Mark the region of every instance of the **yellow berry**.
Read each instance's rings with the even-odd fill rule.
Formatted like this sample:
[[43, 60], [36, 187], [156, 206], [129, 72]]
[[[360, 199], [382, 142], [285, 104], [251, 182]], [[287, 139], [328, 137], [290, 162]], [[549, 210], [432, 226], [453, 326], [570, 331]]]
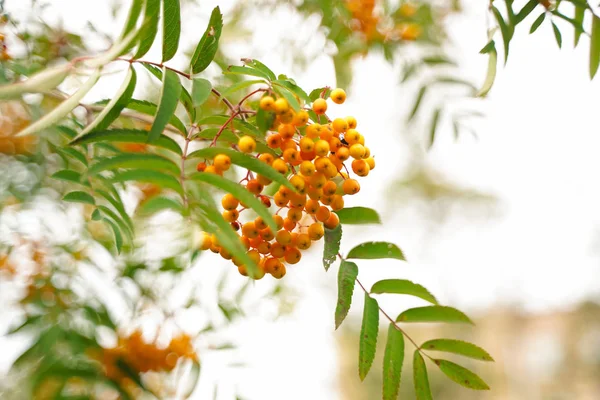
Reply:
[[324, 233], [324, 229], [322, 224], [320, 223], [314, 223], [309, 226], [308, 231], [308, 236], [309, 236], [311, 240], [315, 241], [319, 240], [323, 237]]
[[275, 236], [275, 240], [280, 244], [283, 246], [285, 246], [291, 243], [291, 234], [289, 231], [285, 230], [279, 230]]
[[352, 168], [353, 172], [362, 177], [366, 176], [369, 174], [370, 170], [369, 164], [364, 160], [354, 160], [352, 163]]
[[222, 171], [225, 171], [229, 169], [231, 165], [231, 161], [230, 157], [224, 154], [219, 154], [214, 157], [213, 162], [214, 166]]
[[332, 210], [337, 211], [341, 210], [344, 206], [344, 200], [342, 196], [340, 195], [333, 195], [332, 198], [331, 205], [330, 205]]
[[248, 136], [244, 136], [240, 138], [238, 142], [238, 146], [241, 152], [246, 153], [251, 153], [255, 151], [256, 147], [256, 143], [254, 139], [252, 137]]
[[301, 174], [304, 176], [308, 177], [313, 175], [316, 171], [315, 165], [310, 161], [303, 161], [300, 165], [299, 169]]
[[304, 190], [305, 184], [305, 183], [304, 179], [300, 176], [299, 175], [295, 175], [290, 178], [290, 182], [298, 192]]
[[309, 117], [308, 113], [304, 110], [300, 110], [299, 112], [295, 114], [294, 118], [292, 120], [292, 124], [296, 126], [303, 126], [307, 124], [309, 119]]
[[222, 205], [225, 210], [232, 210], [237, 208], [239, 204], [239, 202], [232, 194], [228, 193], [223, 196], [221, 203]]
[[329, 152], [330, 151], [330, 147], [328, 141], [321, 139], [322, 140], [318, 140], [315, 144], [314, 149], [316, 155], [322, 157], [326, 156]]
[[319, 135], [322, 129], [321, 125], [317, 123], [313, 123], [313, 124], [307, 126], [306, 129], [306, 137], [313, 139], [315, 139], [320, 136]]
[[319, 98], [313, 102], [312, 107], [313, 111], [318, 115], [320, 115], [324, 114], [327, 110], [327, 103], [325, 99]]
[[349, 116], [345, 118], [348, 124], [348, 128], [351, 129], [355, 129], [357, 126], [357, 121], [354, 117], [350, 116]]
[[339, 218], [336, 213], [331, 213], [329, 217], [324, 223], [325, 228], [329, 229], [333, 229], [337, 227], [339, 224]]
[[274, 109], [276, 113], [281, 115], [285, 113], [289, 110], [289, 106], [287, 101], [283, 98], [278, 98], [274, 103]]
[[311, 245], [311, 239], [309, 235], [305, 233], [300, 233], [302, 234], [298, 234], [298, 235], [295, 242], [298, 249], [303, 250], [307, 250]]
[[330, 94], [330, 97], [334, 103], [339, 104], [341, 104], [345, 102], [346, 98], [346, 94], [344, 90], [339, 88], [335, 88], [337, 89], [332, 90]]
[[270, 96], [265, 96], [260, 99], [259, 107], [263, 110], [268, 111], [272, 111], [274, 110], [275, 100]]
[[341, 133], [346, 132], [348, 128], [348, 124], [346, 120], [342, 118], [336, 118], [332, 123], [332, 127], [335, 133], [336, 132]]
[[364, 146], [358, 143], [354, 143], [356, 144], [351, 145], [349, 149], [349, 152], [351, 156], [355, 159], [361, 159], [363, 158], [365, 154], [365, 150]]
[[239, 216], [239, 212], [238, 211], [234, 209], [235, 210], [227, 210], [222, 213], [223, 218], [228, 222], [233, 222], [237, 220]]

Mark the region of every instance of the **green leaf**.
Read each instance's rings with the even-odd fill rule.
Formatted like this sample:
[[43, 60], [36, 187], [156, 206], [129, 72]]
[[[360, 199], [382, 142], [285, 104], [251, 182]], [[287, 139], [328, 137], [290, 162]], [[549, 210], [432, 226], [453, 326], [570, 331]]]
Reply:
[[266, 84], [265, 80], [259, 79], [257, 80], [244, 80], [236, 83], [228, 87], [226, 90], [222, 91], [222, 97], [226, 97], [238, 91], [246, 88], [253, 85], [258, 84]]
[[189, 176], [190, 179], [204, 182], [223, 190], [231, 194], [241, 202], [245, 204], [257, 213], [264, 220], [275, 234], [277, 231], [277, 225], [272, 215], [269, 211], [257, 197], [251, 193], [243, 186], [228, 179], [215, 174], [198, 172]]
[[[148, 131], [143, 130], [121, 129], [114, 129], [110, 130], [92, 132], [84, 137], [79, 138], [71, 142], [70, 145], [80, 145], [92, 143], [105, 142], [113, 143], [117, 142], [124, 143], [146, 143], [148, 139]], [[174, 140], [166, 136], [162, 135], [150, 145], [160, 147], [174, 152], [179, 155], [183, 154], [179, 145]]]
[[416, 284], [408, 280], [396, 279], [387, 279], [376, 282], [371, 289], [371, 294], [404, 294], [418, 297], [431, 303], [437, 305], [438, 303], [437, 299], [425, 288], [422, 285]]
[[51, 90], [57, 87], [72, 71], [70, 64], [63, 64], [58, 66], [49, 68], [45, 68], [30, 77], [24, 81], [0, 85], [0, 100], [15, 99], [26, 93], [43, 93]]
[[589, 66], [590, 74], [590, 78], [593, 79], [598, 69], [600, 62], [600, 17], [594, 15], [593, 17], [591, 33], [590, 50], [590, 62]]
[[379, 214], [374, 210], [370, 208], [362, 207], [349, 207], [336, 211], [336, 212], [342, 224], [380, 224], [381, 220]]
[[505, 64], [509, 54], [509, 46], [511, 38], [512, 38], [511, 27], [507, 25], [499, 11], [495, 6], [492, 6], [492, 11], [499, 25], [503, 41], [504, 46]]
[[359, 346], [359, 374], [361, 381], [365, 379], [372, 365], [376, 352], [377, 339], [379, 326], [379, 308], [377, 300], [372, 298], [366, 293], [365, 293], [363, 314], [361, 328]]
[[265, 134], [269, 129], [271, 127], [276, 116], [275, 113], [266, 111], [262, 109], [258, 109], [256, 116], [256, 122], [259, 129], [262, 134]]
[[447, 360], [437, 359], [435, 362], [444, 374], [454, 381], [462, 386], [475, 390], [490, 390], [489, 386], [477, 375], [469, 370], [459, 365]]
[[413, 108], [409, 114], [407, 121], [411, 121], [416, 115], [425, 95], [427, 90], [427, 86], [422, 86], [417, 95]]
[[544, 11], [533, 23], [530, 29], [530, 34], [533, 34], [540, 26], [544, 20], [546, 16], [546, 14]]
[[135, 181], [155, 184], [161, 187], [173, 190], [181, 195], [183, 194], [183, 190], [178, 180], [171, 175], [156, 171], [148, 170], [135, 169], [133, 170], [129, 170], [118, 173], [112, 178], [112, 182], [120, 182]]
[[494, 40], [490, 40], [479, 52], [481, 54], [486, 54], [493, 50], [495, 51], [495, 44]]
[[121, 39], [125, 38], [135, 27], [137, 22], [139, 19], [145, 0], [133, 0], [131, 5], [123, 31], [120, 36]]
[[223, 74], [228, 75], [239, 75], [259, 77], [264, 79], [269, 80], [269, 75], [261, 70], [252, 67], [246, 66], [241, 66], [229, 65], [227, 70], [223, 71]]
[[395, 400], [398, 398], [401, 375], [404, 358], [404, 348], [405, 346], [403, 333], [397, 329], [393, 323], [390, 323], [388, 330], [388, 335], [385, 349], [383, 365], [383, 400]]
[[[238, 130], [243, 133], [257, 138], [264, 138], [264, 134], [261, 133], [259, 129], [247, 122], [239, 119], [233, 119], [228, 126], [233, 125], [234, 129]], [[198, 125], [216, 125], [221, 126], [225, 124], [231, 117], [224, 115], [212, 115], [201, 119], [202, 120], [198, 121]]]
[[[584, 19], [585, 15], [586, 7], [579, 6], [575, 5], [575, 14], [574, 21], [575, 21], [581, 26], [583, 26]], [[575, 27], [574, 40], [574, 47], [577, 47], [580, 38], [582, 33], [584, 31]]]
[[100, 221], [102, 218], [101, 212], [97, 209], [94, 209], [93, 213], [92, 211], [91, 219], [95, 221]]
[[519, 23], [523, 21], [535, 8], [539, 3], [539, 1], [537, 0], [529, 0], [523, 7], [516, 16], [516, 23]]
[[95, 199], [89, 194], [85, 192], [79, 191], [75, 191], [68, 193], [63, 197], [63, 201], [74, 202], [84, 203], [88, 204], [95, 205]]
[[452, 60], [443, 55], [434, 55], [432, 56], [426, 56], [421, 59], [422, 62], [428, 65], [449, 65], [456, 66], [456, 62]]
[[430, 128], [430, 133], [428, 146], [430, 149], [434, 142], [438, 124], [440, 119], [441, 109], [439, 108], [437, 109], [436, 109], [432, 118], [432, 120]]
[[197, 107], [201, 105], [209, 98], [212, 88], [211, 82], [205, 79], [199, 78], [194, 78], [193, 81], [191, 94], [192, 98], [193, 106]]
[[310, 92], [309, 97], [310, 101], [313, 102], [317, 99], [321, 97], [321, 94], [323, 94], [323, 98], [328, 98], [331, 91], [332, 90], [328, 87], [322, 87], [324, 88], [319, 88], [315, 89]]
[[108, 193], [102, 190], [98, 189], [95, 190], [95, 194], [97, 194], [101, 196], [109, 202], [117, 211], [131, 232], [135, 231], [134, 230], [134, 226], [129, 215], [127, 213], [125, 209], [121, 198], [117, 190], [113, 187], [111, 191], [113, 194], [112, 196]]
[[295, 192], [295, 189], [285, 177], [270, 166], [254, 157], [248, 155], [232, 149], [208, 147], [196, 151], [188, 155], [188, 159], [195, 157], [212, 159], [219, 154], [224, 154], [230, 157], [232, 163], [260, 174], [271, 180], [281, 184], [287, 187]]
[[[143, 100], [131, 99], [127, 104], [126, 108], [148, 115], [153, 116], [156, 114], [158, 107], [157, 105], [151, 102]], [[188, 134], [187, 133], [186, 127], [176, 115], [172, 115], [168, 123], [178, 130], [184, 135]], [[190, 102], [191, 105], [191, 99]]]
[[27, 328], [34, 327], [40, 322], [44, 316], [42, 315], [31, 315], [33, 316], [28, 316], [26, 320], [21, 324], [17, 326], [12, 328], [5, 333], [6, 335], [10, 335], [18, 333], [23, 331]]
[[196, 74], [206, 69], [210, 65], [217, 51], [223, 25], [222, 15], [218, 6], [212, 11], [208, 26], [194, 52], [191, 62], [192, 73]]
[[552, 13], [552, 14], [570, 23], [575, 29], [576, 33], [579, 32], [581, 33], [585, 31], [583, 26], [582, 23], [561, 13], [557, 10], [556, 9], [550, 12]]
[[148, 137], [148, 142], [152, 142], [158, 139], [161, 135], [171, 118], [175, 112], [181, 92], [181, 83], [177, 74], [169, 69], [163, 68], [163, 85], [161, 89], [160, 100], [156, 114], [150, 131]]
[[276, 85], [284, 86], [285, 87], [291, 92], [297, 96], [301, 99], [308, 103], [312, 101], [311, 100], [308, 94], [300, 87], [294, 83], [289, 80], [284, 80], [280, 79], [273, 82]]
[[433, 306], [428, 306], [408, 309], [401, 313], [396, 320], [398, 322], [407, 322], [411, 323], [416, 322], [435, 322], [458, 323], [463, 323], [474, 324], [463, 312], [451, 307], [435, 305]]
[[58, 180], [62, 180], [86, 186], [90, 186], [88, 181], [82, 179], [82, 175], [76, 171], [70, 170], [59, 170], [50, 177]]
[[424, 359], [423, 358], [418, 349], [414, 351], [413, 364], [413, 375], [414, 385], [416, 400], [433, 400], [429, 383], [428, 375]]
[[391, 258], [393, 259], [406, 260], [401, 250], [394, 244], [387, 242], [365, 242], [353, 248], [348, 254], [346, 258], [363, 259], [374, 259]]
[[111, 220], [115, 223], [121, 232], [126, 234], [129, 241], [133, 243], [133, 237], [134, 233], [133, 226], [129, 225], [122, 219], [111, 209], [102, 205], [100, 205], [96, 208], [100, 211]]
[[146, 169], [170, 172], [174, 174], [180, 174], [180, 167], [170, 160], [159, 155], [147, 153], [125, 153], [113, 157], [104, 159], [94, 164], [89, 168], [88, 173], [92, 175], [108, 170], [112, 170], [121, 168], [128, 169]]
[[300, 110], [300, 105], [293, 92], [287, 87], [276, 82], [273, 82], [273, 90], [281, 96], [284, 97], [292, 109], [296, 112]]
[[335, 329], [339, 328], [339, 327], [347, 315], [350, 309], [355, 282], [358, 275], [358, 267], [355, 263], [342, 260], [338, 274], [338, 292], [337, 303], [335, 313]]
[[[184, 106], [189, 115], [191, 121], [195, 120], [195, 110], [193, 106], [191, 96], [189, 92], [183, 87], [182, 88], [180, 98], [181, 102]], [[163, 78], [162, 70], [146, 62], [140, 61], [141, 64], [154, 76], [160, 81], [162, 82], [162, 76]], [[187, 133], [185, 126], [181, 131], [185, 134]], [[170, 121], [171, 125], [173, 123]]]
[[471, 343], [459, 340], [449, 339], [434, 339], [426, 342], [421, 345], [421, 349], [428, 350], [442, 351], [461, 355], [482, 361], [494, 361], [492, 357], [483, 349]]
[[478, 97], [485, 97], [489, 92], [493, 86], [495, 80], [497, 67], [497, 52], [494, 46], [489, 52], [488, 65], [487, 69], [486, 78], [482, 86], [479, 90], [476, 95]]
[[340, 249], [340, 243], [342, 235], [341, 223], [333, 229], [329, 229], [325, 228], [324, 241], [323, 264], [326, 272], [329, 268], [335, 261]]
[[171, 59], [176, 53], [178, 48], [181, 29], [181, 20], [179, 0], [163, 0], [163, 32], [162, 61], [163, 63]]
[[120, 231], [116, 224], [109, 219], [105, 217], [104, 221], [110, 225], [113, 231], [117, 253], [121, 253], [123, 244], [123, 239]]
[[272, 70], [268, 68], [268, 67], [258, 60], [254, 59], [243, 59], [244, 63], [261, 71], [267, 75], [268, 79], [272, 81], [276, 80], [276, 76]]
[[138, 49], [133, 58], [138, 59], [144, 56], [148, 52], [155, 40], [158, 30], [158, 24], [160, 12], [160, 0], [146, 0], [144, 16], [144, 22], [141, 28], [140, 35], [140, 41]]
[[183, 207], [181, 203], [177, 200], [161, 196], [155, 196], [145, 201], [139, 205], [136, 211], [139, 214], [145, 216], [149, 216], [164, 210], [170, 209], [180, 214], [183, 212]]
[[561, 48], [562, 46], [562, 37], [561, 33], [559, 29], [554, 22], [552, 22], [552, 26], [553, 28], [554, 34], [558, 47]]
[[84, 154], [72, 148], [67, 147], [67, 148], [56, 147], [54, 150], [59, 153], [65, 156], [68, 156], [75, 159], [85, 166], [89, 165], [88, 164], [86, 157]]

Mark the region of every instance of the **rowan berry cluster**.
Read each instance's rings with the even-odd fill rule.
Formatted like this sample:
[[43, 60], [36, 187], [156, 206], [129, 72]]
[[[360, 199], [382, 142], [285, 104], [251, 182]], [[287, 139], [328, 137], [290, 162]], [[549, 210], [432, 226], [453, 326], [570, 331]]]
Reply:
[[[344, 208], [344, 195], [354, 195], [360, 191], [360, 183], [351, 177], [345, 162], [349, 161], [353, 173], [360, 177], [366, 177], [375, 166], [375, 161], [365, 143], [364, 137], [356, 130], [357, 122], [353, 116], [331, 120], [325, 115], [328, 107], [328, 101], [322, 97], [315, 99], [311, 107], [294, 112], [284, 97], [276, 98], [266, 94], [260, 99], [259, 106], [263, 111], [274, 113], [275, 118], [266, 138], [266, 145], [274, 151], [256, 154], [257, 158], [287, 177], [294, 190], [281, 185], [272, 197], [264, 194], [264, 190], [272, 181], [263, 175], [254, 176], [250, 170], [242, 182], [249, 191], [259, 198], [266, 207], [279, 207], [273, 216], [279, 230], [274, 232], [260, 216], [253, 220], [241, 223], [240, 215], [247, 207], [231, 194], [226, 194], [222, 199], [223, 217], [237, 231], [241, 230], [240, 239], [248, 250], [247, 254], [259, 267], [259, 280], [267, 273], [278, 279], [286, 275], [286, 266], [298, 263], [301, 259], [303, 251], [311, 247], [312, 242], [320, 240], [324, 236], [325, 228], [334, 229], [339, 223], [339, 218], [334, 212]], [[218, 253], [225, 259], [231, 259], [242, 275], [247, 275], [247, 268], [221, 247], [214, 235], [206, 235], [201, 245], [202, 249]], [[199, 170], [220, 174], [230, 168], [232, 160], [226, 155], [220, 154], [215, 156], [211, 165], [200, 163]], [[242, 153], [255, 154], [256, 142], [251, 136], [242, 136], [236, 146]], [[342, 104], [347, 97], [343, 89], [335, 89], [328, 96], [333, 103]], [[321, 123], [311, 120], [309, 110]]]

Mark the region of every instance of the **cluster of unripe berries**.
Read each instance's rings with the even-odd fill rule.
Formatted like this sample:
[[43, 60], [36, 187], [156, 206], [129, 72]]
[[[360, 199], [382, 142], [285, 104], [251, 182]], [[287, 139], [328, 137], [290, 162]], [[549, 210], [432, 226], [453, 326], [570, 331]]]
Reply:
[[[334, 229], [339, 223], [339, 218], [334, 212], [344, 208], [344, 195], [354, 195], [360, 191], [360, 183], [351, 177], [345, 162], [349, 161], [353, 173], [361, 177], [367, 176], [375, 166], [375, 161], [365, 143], [364, 137], [356, 130], [357, 122], [355, 117], [337, 118], [332, 121], [325, 115], [328, 105], [326, 98], [318, 98], [312, 104], [312, 110], [324, 124], [310, 120], [308, 108], [294, 112], [285, 99], [266, 95], [258, 102], [261, 109], [275, 114], [275, 119], [266, 137], [266, 144], [276, 155], [264, 152], [255, 156], [286, 177], [296, 191], [282, 185], [272, 197], [263, 194], [264, 188], [272, 182], [267, 177], [249, 172], [242, 182], [248, 190], [259, 198], [266, 207], [278, 206], [274, 216], [278, 231], [272, 231], [261, 217], [244, 223], [240, 223], [240, 215], [247, 207], [229, 193], [222, 198], [223, 217], [237, 231], [241, 231], [240, 239], [247, 249], [247, 254], [259, 267], [259, 275], [253, 277], [258, 280], [267, 273], [278, 279], [286, 275], [286, 265], [297, 264], [302, 256], [301, 251], [310, 248], [312, 242], [320, 240], [324, 236], [325, 228]], [[231, 259], [242, 275], [247, 275], [247, 267], [231, 256], [227, 250], [220, 246], [215, 235], [205, 235], [200, 248], [218, 253], [225, 259]], [[226, 154], [215, 155], [211, 166], [200, 162], [198, 170], [220, 174], [230, 168], [231, 160]], [[256, 152], [255, 138], [244, 136], [239, 139], [237, 146], [241, 152], [250, 154]], [[330, 94], [331, 101], [341, 105], [347, 97], [343, 89], [334, 89]]]

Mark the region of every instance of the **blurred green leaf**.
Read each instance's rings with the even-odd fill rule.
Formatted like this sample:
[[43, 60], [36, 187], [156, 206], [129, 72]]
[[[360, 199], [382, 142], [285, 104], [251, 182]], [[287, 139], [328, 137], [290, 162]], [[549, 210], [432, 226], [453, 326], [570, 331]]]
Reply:
[[506, 23], [498, 9], [494, 6], [492, 6], [492, 11], [500, 28], [504, 46], [505, 64], [507, 60], [509, 53], [509, 48], [511, 37], [512, 39], [511, 27]]
[[59, 170], [50, 177], [58, 180], [62, 180], [78, 184], [85, 186], [90, 186], [89, 182], [83, 179], [81, 174], [75, 171], [71, 170]]
[[[579, 25], [583, 27], [583, 24], [585, 15], [586, 7], [575, 5], [575, 14], [574, 21]], [[583, 33], [583, 29], [579, 29], [574, 25], [575, 29], [574, 38], [574, 47], [577, 47], [578, 43], [582, 33]]]
[[68, 193], [63, 197], [63, 201], [73, 202], [84, 203], [88, 204], [95, 205], [95, 201], [93, 197], [89, 194], [85, 192], [79, 191], [74, 191], [69, 193]]
[[245, 64], [254, 68], [261, 71], [267, 75], [268, 79], [272, 81], [276, 79], [276, 76], [273, 71], [261, 62], [259, 60], [253, 59], [244, 59], [242, 60]]
[[261, 70], [248, 66], [242, 66], [230, 65], [223, 73], [227, 75], [228, 74], [251, 76], [263, 78], [266, 80], [269, 80], [269, 75]]
[[385, 350], [383, 365], [383, 400], [395, 400], [398, 398], [401, 375], [404, 358], [405, 346], [403, 333], [397, 329], [393, 323], [389, 323], [388, 334]]
[[339, 218], [341, 224], [380, 224], [381, 220], [379, 214], [374, 210], [370, 208], [364, 207], [350, 207], [335, 211]]
[[433, 400], [429, 383], [428, 375], [424, 359], [423, 358], [418, 349], [414, 351], [413, 362], [413, 375], [414, 385], [416, 400]]
[[211, 82], [205, 79], [199, 78], [194, 78], [192, 86], [192, 93], [191, 93], [193, 105], [195, 107], [202, 105], [209, 97], [211, 93], [212, 87]]
[[135, 27], [137, 22], [139, 19], [143, 7], [146, 0], [132, 0], [132, 3], [130, 7], [126, 22], [124, 26], [123, 32], [121, 34], [121, 39], [125, 38]]
[[169, 209], [181, 214], [183, 211], [183, 205], [177, 200], [161, 196], [155, 196], [143, 202], [139, 205], [137, 209], [137, 213], [146, 216], [152, 215], [158, 212]]
[[181, 195], [183, 194], [183, 189], [178, 179], [170, 175], [157, 171], [141, 169], [130, 169], [132, 170], [123, 171], [118, 173], [112, 178], [112, 182], [123, 182], [134, 181], [154, 184], [166, 189], [171, 189]]
[[148, 153], [126, 153], [103, 159], [94, 164], [89, 168], [88, 173], [91, 175], [97, 174], [103, 171], [118, 169], [145, 169], [162, 171], [176, 174], [180, 174], [180, 167], [172, 161], [159, 155]]
[[154, 142], [161, 136], [165, 128], [174, 114], [181, 94], [181, 83], [177, 74], [169, 69], [163, 68], [163, 84], [161, 88], [160, 100], [156, 114], [150, 131], [148, 135], [148, 142]]
[[145, 0], [144, 21], [140, 33], [140, 41], [138, 49], [133, 58], [138, 59], [142, 57], [150, 50], [158, 32], [158, 24], [160, 12], [160, 0]]
[[365, 292], [363, 314], [361, 328], [359, 346], [359, 376], [361, 380], [364, 380], [368, 373], [372, 365], [376, 352], [377, 339], [379, 326], [379, 308], [377, 300], [372, 298]]
[[590, 78], [593, 79], [598, 69], [600, 62], [600, 17], [594, 15], [593, 17], [591, 33], [590, 50], [590, 68], [589, 66], [590, 74]]
[[[111, 130], [92, 132], [84, 137], [75, 140], [70, 143], [72, 145], [76, 145], [103, 142], [118, 143], [147, 143], [148, 131], [143, 130], [121, 129], [113, 129]], [[163, 148], [174, 152], [179, 155], [181, 155], [181, 149], [176, 141], [166, 136], [162, 135], [150, 145]]]

